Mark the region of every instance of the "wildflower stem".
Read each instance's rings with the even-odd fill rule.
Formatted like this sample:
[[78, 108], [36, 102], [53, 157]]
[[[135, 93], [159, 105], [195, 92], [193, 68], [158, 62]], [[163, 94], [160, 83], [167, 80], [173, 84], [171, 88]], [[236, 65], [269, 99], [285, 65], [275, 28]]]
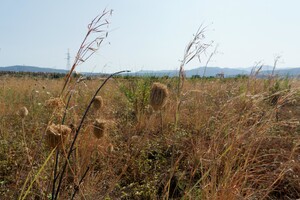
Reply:
[[62, 119], [62, 126], [64, 124], [67, 112], [68, 107], [70, 102], [70, 100], [72, 96], [73, 92], [71, 92], [68, 98], [68, 100], [64, 111], [64, 115]]
[[74, 191], [72, 196], [71, 199], [72, 200], [73, 200], [76, 194], [79, 189], [80, 185], [83, 181], [83, 180], [87, 174], [88, 170], [89, 172], [90, 167], [88, 167], [85, 172], [81, 179], [80, 180], [78, 184], [78, 186], [74, 187]]
[[55, 164], [53, 176], [53, 181], [52, 192], [51, 199], [54, 200], [55, 188], [57, 178], [58, 178], [56, 174], [57, 172], [58, 165], [59, 159], [59, 150], [57, 147], [56, 151]]
[[83, 123], [91, 106], [93, 102], [95, 97], [96, 97], [98, 93], [106, 83], [109, 79], [118, 74], [126, 72], [130, 72], [131, 71], [124, 70], [122, 71], [121, 71], [114, 73], [107, 77], [97, 90], [94, 95], [90, 102], [85, 111], [78, 127], [76, 130], [75, 135], [73, 139], [72, 143], [69, 149], [67, 157], [63, 166], [62, 170], [58, 184], [54, 200], [56, 200], [58, 196], [62, 181], [66, 168], [67, 164], [69, 160], [74, 147], [76, 141]]

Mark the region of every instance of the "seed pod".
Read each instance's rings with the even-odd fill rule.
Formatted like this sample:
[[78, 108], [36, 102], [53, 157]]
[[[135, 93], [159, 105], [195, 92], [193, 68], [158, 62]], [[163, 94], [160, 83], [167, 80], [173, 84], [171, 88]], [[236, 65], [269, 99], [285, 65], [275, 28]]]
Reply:
[[18, 113], [21, 118], [25, 118], [28, 114], [29, 113], [27, 108], [25, 106], [21, 108], [18, 112]]
[[112, 153], [114, 151], [114, 147], [113, 144], [110, 143], [107, 147], [107, 151], [108, 153]]
[[46, 135], [46, 141], [48, 145], [52, 148], [55, 148], [57, 145], [60, 149], [67, 136], [71, 133], [71, 129], [68, 126], [64, 125], [57, 125], [53, 124], [47, 128]]
[[46, 107], [53, 108], [61, 108], [65, 105], [64, 104], [61, 98], [51, 98], [45, 102]]
[[165, 105], [166, 104], [168, 95], [169, 95], [168, 92], [167, 86], [164, 85], [160, 83], [153, 83], [151, 90], [150, 97], [150, 104], [155, 111], [162, 109]]
[[96, 110], [98, 110], [102, 108], [103, 104], [103, 100], [101, 96], [96, 96], [93, 101], [93, 105]]
[[69, 126], [69, 127], [71, 130], [71, 132], [75, 134], [76, 130], [77, 129], [75, 124], [73, 123], [72, 122]]
[[94, 128], [94, 132], [93, 132], [94, 134], [98, 139], [104, 136], [105, 135], [106, 127], [106, 122], [104, 120], [96, 119], [94, 123], [93, 122]]

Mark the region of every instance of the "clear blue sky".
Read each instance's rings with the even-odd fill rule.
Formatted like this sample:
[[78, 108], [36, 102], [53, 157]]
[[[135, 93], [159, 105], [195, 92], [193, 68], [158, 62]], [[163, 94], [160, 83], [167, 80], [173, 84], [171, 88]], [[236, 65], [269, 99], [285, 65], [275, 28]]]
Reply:
[[[7, 66], [20, 64], [47, 67], [66, 68], [66, 52], [69, 47], [73, 61], [76, 52], [87, 30], [87, 24], [106, 7], [114, 10], [110, 27], [111, 32], [103, 47], [87, 62], [80, 66], [79, 71], [98, 71], [111, 72], [124, 69], [136, 70], [145, 69], [177, 69], [185, 47], [201, 23], [210, 25], [206, 34], [207, 41], [213, 40], [215, 44], [219, 44], [219, 53], [212, 60], [209, 66], [234, 67], [248, 67], [261, 60], [266, 64], [272, 65], [275, 54], [279, 54], [283, 57], [278, 67], [300, 67], [300, 14], [299, 10], [300, 4], [299, 0], [166, 0], [154, 0], [150, 1], [134, 0], [42, 0], [28, 0], [24, 1], [2, 0], [0, 8], [0, 66]], [[187, 66], [187, 70], [205, 64], [194, 62]]]

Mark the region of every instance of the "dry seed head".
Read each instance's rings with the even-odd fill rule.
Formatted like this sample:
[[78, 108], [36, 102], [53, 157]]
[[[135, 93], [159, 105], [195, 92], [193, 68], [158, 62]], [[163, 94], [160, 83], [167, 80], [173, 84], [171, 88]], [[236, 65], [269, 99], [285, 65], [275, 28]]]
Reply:
[[76, 131], [76, 125], [74, 123], [70, 123], [69, 128], [71, 129], [72, 133], [75, 133]]
[[107, 147], [107, 149], [108, 153], [112, 153], [114, 150], [114, 146], [110, 143]]
[[46, 107], [53, 108], [61, 108], [65, 105], [64, 104], [61, 98], [51, 98], [45, 102]]
[[27, 108], [25, 106], [21, 108], [18, 112], [19, 115], [23, 118], [25, 118], [28, 114], [29, 113]]
[[96, 110], [98, 110], [102, 108], [103, 104], [103, 100], [101, 96], [96, 96], [93, 101], [93, 105]]
[[105, 135], [106, 127], [106, 121], [98, 119], [97, 118], [93, 124], [94, 126], [94, 134], [98, 139], [104, 136]]
[[67, 136], [71, 133], [71, 129], [68, 126], [64, 125], [57, 125], [53, 124], [47, 128], [46, 135], [46, 139], [47, 143], [51, 148], [55, 148], [58, 144], [58, 147], [61, 147], [61, 144], [64, 143], [65, 140]]
[[135, 135], [131, 137], [131, 142], [134, 143], [138, 143], [140, 141], [141, 137], [139, 136]]
[[167, 101], [168, 94], [168, 90], [166, 85], [159, 83], [153, 83], [151, 90], [150, 97], [150, 104], [155, 111], [159, 110], [164, 107]]

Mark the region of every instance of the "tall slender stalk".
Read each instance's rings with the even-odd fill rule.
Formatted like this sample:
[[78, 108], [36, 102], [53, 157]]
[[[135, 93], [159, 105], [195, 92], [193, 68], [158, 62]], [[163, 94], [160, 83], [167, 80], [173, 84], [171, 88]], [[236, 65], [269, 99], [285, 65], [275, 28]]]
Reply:
[[[57, 174], [59, 158], [59, 150], [58, 148], [56, 149], [55, 162], [53, 171], [53, 175], [52, 192], [51, 199], [54, 200], [55, 194], [56, 181], [58, 177], [59, 174]], [[62, 126], [65, 122], [66, 117], [68, 106], [69, 108], [70, 101], [73, 94], [71, 91], [66, 105], [64, 110], [64, 114], [62, 120]]]
[[85, 172], [79, 182], [77, 186], [75, 188], [74, 186], [74, 191], [72, 195], [71, 200], [72, 200], [76, 197], [75, 196], [79, 189], [80, 185], [83, 181], [86, 176], [88, 171], [89, 171], [90, 167], [87, 167], [86, 171]]
[[72, 142], [68, 152], [67, 157], [63, 166], [62, 170], [56, 191], [55, 197], [54, 199], [56, 200], [58, 197], [59, 192], [61, 187], [63, 176], [64, 178], [64, 174], [72, 152], [74, 147], [80, 131], [85, 119], [90, 108], [95, 98], [99, 92], [103, 87], [109, 79], [118, 74], [130, 71], [124, 70], [112, 74], [108, 77], [105, 80], [99, 87], [92, 98], [85, 111], [82, 117], [79, 125], [77, 129], [76, 130], [75, 135]]
[[[100, 47], [104, 40], [108, 35], [107, 27], [109, 24], [108, 18], [112, 15], [112, 10], [107, 10], [105, 9], [100, 15], [96, 16], [88, 26], [88, 30], [77, 52], [75, 59], [69, 72], [66, 77], [60, 96], [62, 96], [67, 86], [70, 82], [71, 76], [77, 66], [81, 64], [90, 58]], [[77, 138], [80, 127], [76, 132], [75, 136], [70, 149], [67, 155], [66, 161], [62, 168], [61, 172], [57, 174], [59, 157], [59, 150], [56, 151], [55, 163], [53, 171], [54, 178], [53, 176], [52, 196], [52, 200], [57, 199], [58, 197], [59, 190], [61, 186], [62, 179], [64, 175], [66, 168], [67, 161], [70, 159], [70, 156], [73, 151], [73, 147]], [[62, 124], [64, 124], [66, 119], [67, 111], [71, 98], [73, 93], [72, 92], [76, 84], [72, 85], [64, 96], [69, 96], [67, 102], [62, 120]], [[56, 182], [59, 177], [59, 182], [56, 190], [55, 191]], [[86, 117], [84, 115], [83, 119]], [[83, 123], [83, 120], [80, 125]]]
[[203, 76], [202, 77], [204, 78], [206, 74], [206, 72], [208, 65], [212, 58], [212, 57], [218, 53], [217, 51], [218, 47], [218, 46], [217, 44], [214, 50], [210, 55], [207, 60], [205, 65], [204, 68]]
[[201, 25], [198, 29], [192, 40], [189, 42], [184, 52], [184, 55], [180, 65], [178, 77], [177, 91], [176, 96], [176, 102], [177, 102], [175, 118], [175, 129], [176, 131], [179, 119], [179, 112], [181, 104], [181, 92], [183, 88], [184, 84], [185, 77], [184, 70], [185, 65], [189, 63], [191, 61], [196, 58], [201, 62], [200, 55], [206, 51], [208, 47], [212, 46], [212, 42], [208, 43], [203, 42], [204, 38], [205, 40], [205, 36], [204, 34], [206, 30], [206, 28]]
[[[66, 76], [66, 80], [65, 81], [62, 89], [61, 94], [62, 95], [66, 87], [70, 81], [71, 76], [76, 67], [81, 64], [87, 60], [97, 51], [104, 40], [108, 36], [108, 32], [104, 27], [109, 25], [108, 16], [109, 18], [112, 14], [112, 10], [104, 10], [101, 15], [96, 16], [88, 26], [88, 30], [77, 52], [75, 59], [69, 72]], [[96, 33], [101, 34], [96, 37], [92, 38], [94, 33]]]
[[53, 179], [52, 188], [52, 192], [51, 199], [54, 200], [55, 189], [56, 183], [57, 177], [58, 179], [57, 173], [59, 158], [59, 149], [57, 148], [56, 150], [55, 161], [53, 173]]
[[274, 74], [277, 64], [281, 57], [280, 55], [276, 55], [274, 59], [274, 62], [272, 71], [271, 78], [275, 77], [274, 76]]

